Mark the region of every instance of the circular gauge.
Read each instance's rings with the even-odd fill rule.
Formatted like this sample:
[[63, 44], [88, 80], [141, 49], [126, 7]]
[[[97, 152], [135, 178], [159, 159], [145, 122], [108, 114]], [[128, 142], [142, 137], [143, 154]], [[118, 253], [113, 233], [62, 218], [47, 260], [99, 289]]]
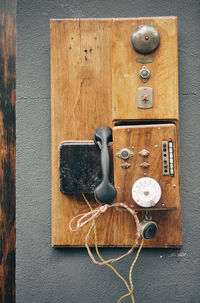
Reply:
[[147, 177], [143, 177], [143, 178], [138, 179], [134, 184], [132, 188], [132, 195], [133, 199], [136, 203], [137, 204], [142, 207], [153, 207], [157, 204], [161, 197], [161, 190], [160, 186], [157, 181], [152, 178]]

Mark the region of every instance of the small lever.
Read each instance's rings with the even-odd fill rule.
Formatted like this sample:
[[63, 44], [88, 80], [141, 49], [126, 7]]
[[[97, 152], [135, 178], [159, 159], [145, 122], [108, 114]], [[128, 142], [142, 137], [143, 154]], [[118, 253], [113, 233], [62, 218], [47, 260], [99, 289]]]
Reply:
[[102, 181], [97, 187], [94, 192], [94, 194], [97, 200], [101, 203], [106, 204], [110, 204], [115, 200], [117, 192], [113, 185], [110, 183], [109, 179], [109, 175], [110, 163], [109, 158], [108, 143], [112, 142], [112, 129], [106, 126], [102, 126], [96, 130], [94, 137], [94, 142], [99, 146], [101, 146], [101, 166], [103, 179]]

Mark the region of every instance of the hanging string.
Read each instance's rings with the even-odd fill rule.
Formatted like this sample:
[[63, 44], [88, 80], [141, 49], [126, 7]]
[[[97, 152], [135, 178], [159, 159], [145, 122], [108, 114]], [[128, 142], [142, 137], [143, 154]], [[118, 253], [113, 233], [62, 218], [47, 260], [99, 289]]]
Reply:
[[[84, 199], [90, 209], [90, 212], [78, 215], [73, 218], [69, 223], [69, 227], [71, 231], [75, 231], [79, 230], [88, 223], [92, 220], [92, 223], [86, 236], [85, 244], [89, 255], [93, 262], [98, 265], [105, 265], [112, 269], [115, 274], [122, 280], [128, 289], [128, 293], [122, 296], [116, 303], [120, 303], [125, 297], [131, 296], [132, 303], [135, 303], [133, 292], [132, 274], [133, 268], [138, 258], [143, 245], [144, 240], [142, 240], [137, 253], [131, 265], [129, 272], [129, 278], [130, 288], [124, 277], [120, 275], [120, 273], [110, 264], [119, 260], [131, 254], [138, 243], [138, 240], [140, 236], [139, 229], [139, 221], [136, 213], [125, 204], [123, 203], [115, 203], [111, 205], [106, 204], [95, 209], [92, 208], [89, 202], [83, 193], [82, 194]], [[95, 220], [110, 207], [122, 207], [131, 213], [135, 220], [136, 226], [136, 238], [134, 243], [130, 250], [125, 254], [117, 258], [107, 260], [104, 260], [99, 251], [98, 246], [97, 233]], [[94, 229], [95, 241], [95, 249], [97, 254], [99, 258], [102, 262], [96, 261], [88, 245], [89, 236], [92, 229]], [[76, 228], [72, 229], [72, 222], [78, 218], [81, 218], [77, 221]]]
[[[132, 303], [135, 303], [133, 295], [133, 291], [130, 290], [132, 289], [130, 289], [128, 284], [124, 277], [121, 275], [120, 274], [111, 264], [106, 264], [106, 266], [107, 266], [111, 269], [112, 269], [115, 274], [123, 281], [127, 288], [129, 293], [129, 296], [131, 296]], [[104, 262], [105, 261], [101, 255], [98, 248], [98, 240], [97, 235], [96, 224], [94, 221], [94, 227], [95, 243], [95, 249], [97, 254], [100, 259], [100, 260]], [[89, 202], [83, 193], [82, 195], [85, 201], [90, 209], [91, 211], [92, 209], [92, 208]], [[116, 303], [120, 302], [119, 300], [123, 297], [121, 297], [118, 301], [118, 302]]]
[[[89, 229], [85, 239], [85, 245], [87, 249], [88, 253], [94, 264], [99, 265], [101, 266], [106, 264], [111, 263], [118, 261], [131, 254], [134, 250], [136, 246], [138, 246], [140, 235], [140, 227], [139, 220], [135, 211], [128, 207], [126, 204], [122, 203], [115, 203], [110, 205], [106, 204], [98, 207], [89, 211], [90, 212], [80, 214], [76, 216], [70, 221], [69, 226], [69, 227], [71, 231], [75, 231], [80, 230], [80, 229], [91, 221], [92, 221], [92, 223]], [[113, 208], [116, 207], [120, 207], [124, 208], [134, 217], [136, 225], [136, 235], [135, 240], [130, 250], [124, 254], [116, 258], [110, 259], [102, 262], [96, 261], [92, 253], [88, 244], [89, 240], [89, 237], [91, 232], [94, 227], [94, 220], [96, 219], [109, 208]], [[76, 220], [77, 220], [76, 227], [72, 229], [72, 223]]]

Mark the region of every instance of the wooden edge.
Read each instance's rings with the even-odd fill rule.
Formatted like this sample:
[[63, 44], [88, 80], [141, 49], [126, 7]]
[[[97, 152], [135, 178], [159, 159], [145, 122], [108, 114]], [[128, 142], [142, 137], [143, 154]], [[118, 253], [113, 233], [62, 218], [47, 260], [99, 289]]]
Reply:
[[0, 168], [1, 199], [0, 202], [0, 303], [15, 303], [15, 250], [16, 236], [15, 217], [16, 195], [16, 143], [15, 139], [16, 129], [15, 113], [16, 95], [16, 11], [16, 0], [8, 0], [4, 1], [1, 1], [0, 8], [0, 81], [0, 139], [1, 145]]

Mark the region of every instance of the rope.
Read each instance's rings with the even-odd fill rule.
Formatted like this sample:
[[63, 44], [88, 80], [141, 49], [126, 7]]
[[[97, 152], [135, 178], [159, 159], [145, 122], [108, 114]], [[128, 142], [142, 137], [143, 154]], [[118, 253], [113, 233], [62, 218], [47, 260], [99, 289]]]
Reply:
[[[115, 262], [131, 254], [138, 243], [138, 240], [140, 236], [139, 229], [140, 227], [138, 218], [135, 212], [131, 209], [124, 203], [115, 203], [111, 205], [106, 204], [97, 208], [93, 210], [89, 202], [83, 193], [82, 194], [84, 199], [90, 209], [90, 212], [82, 214], [76, 216], [70, 221], [69, 226], [70, 230], [75, 231], [79, 230], [85, 225], [92, 220], [92, 223], [86, 236], [85, 243], [88, 253], [93, 262], [98, 265], [105, 265], [112, 269], [115, 274], [122, 280], [128, 289], [128, 293], [122, 296], [116, 303], [120, 303], [125, 297], [131, 296], [132, 303], [136, 303], [133, 296], [133, 291], [132, 274], [133, 268], [138, 258], [143, 245], [144, 239], [142, 240], [137, 253], [131, 265], [129, 272], [129, 276], [130, 288], [124, 277], [120, 275], [118, 271], [109, 263]], [[130, 250], [125, 254], [119, 257], [114, 259], [110, 259], [106, 261], [104, 260], [99, 251], [98, 246], [97, 233], [95, 220], [110, 207], [122, 207], [126, 209], [131, 213], [135, 220], [136, 226], [136, 238], [134, 243]], [[90, 233], [94, 227], [95, 243], [95, 249], [98, 256], [102, 262], [95, 261], [93, 254], [92, 254], [88, 245], [88, 241]], [[77, 222], [76, 228], [74, 230], [71, 226], [72, 222], [79, 217], [81, 218]]]
[[[115, 203], [111, 205], [106, 204], [102, 206], [100, 206], [95, 209], [90, 210], [89, 212], [80, 214], [76, 216], [70, 221], [69, 226], [69, 227], [71, 231], [75, 231], [80, 230], [80, 229], [91, 221], [92, 221], [92, 223], [89, 229], [85, 239], [85, 245], [87, 249], [88, 253], [94, 264], [99, 265], [101, 266], [106, 264], [115, 262], [129, 255], [133, 252], [135, 248], [138, 244], [138, 241], [140, 237], [140, 227], [139, 220], [135, 211], [128, 207], [126, 204], [122, 203]], [[91, 231], [94, 227], [95, 219], [96, 219], [109, 208], [113, 208], [114, 207], [120, 207], [124, 208], [134, 217], [136, 225], [136, 237], [134, 242], [130, 250], [126, 253], [116, 258], [110, 259], [102, 262], [96, 261], [90, 249], [88, 244], [89, 238]], [[76, 228], [72, 228], [72, 222], [77, 219], [78, 219], [76, 226]]]
[[[131, 297], [132, 303], [135, 303], [134, 299], [133, 294], [130, 289], [128, 284], [124, 277], [120, 275], [120, 274], [111, 264], [107, 264], [105, 265], [112, 269], [115, 274], [123, 281], [127, 288], [129, 292]], [[97, 245], [98, 241], [97, 236], [96, 224], [94, 221], [94, 227], [95, 243], [95, 249], [97, 254], [101, 261], [105, 261], [101, 255], [98, 248], [98, 243]], [[89, 202], [83, 193], [82, 195], [85, 201], [90, 209], [91, 211], [92, 209], [92, 208]], [[120, 301], [116, 302], [118, 303]]]

